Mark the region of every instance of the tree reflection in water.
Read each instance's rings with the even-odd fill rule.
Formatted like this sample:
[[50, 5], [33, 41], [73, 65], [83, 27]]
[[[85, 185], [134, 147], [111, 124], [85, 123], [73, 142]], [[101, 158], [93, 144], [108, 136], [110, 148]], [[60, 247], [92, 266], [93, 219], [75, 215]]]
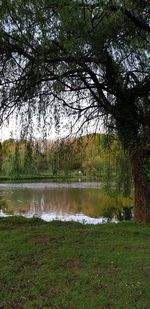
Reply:
[[103, 218], [113, 219], [115, 216], [118, 220], [127, 219], [131, 219], [131, 214], [132, 200], [121, 196], [111, 197], [105, 193], [99, 188], [87, 187], [82, 187], [82, 183], [79, 188], [75, 187], [64, 187], [59, 186], [53, 187], [41, 186], [36, 184], [36, 186], [25, 186], [20, 187], [19, 185], [14, 187], [8, 186], [4, 187], [0, 187], [0, 206], [3, 212], [11, 213], [16, 214], [28, 216], [38, 216], [46, 220], [50, 221], [57, 218], [63, 220], [68, 219], [76, 221], [91, 221], [87, 218], [99, 218], [100, 222], [96, 223], [100, 223], [107, 220]]

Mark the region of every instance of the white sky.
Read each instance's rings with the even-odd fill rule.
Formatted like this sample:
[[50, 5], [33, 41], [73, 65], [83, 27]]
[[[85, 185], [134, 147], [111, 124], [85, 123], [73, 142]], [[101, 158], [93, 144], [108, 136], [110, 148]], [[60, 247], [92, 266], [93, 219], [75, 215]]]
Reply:
[[[51, 126], [47, 126], [46, 130], [44, 128], [43, 130], [41, 123], [41, 128], [37, 123], [37, 119], [33, 117], [32, 121], [33, 125], [33, 132], [32, 134], [34, 139], [41, 139], [43, 136], [43, 131], [45, 132], [46, 131], [46, 136], [47, 139], [52, 140], [64, 137], [66, 137], [70, 132], [69, 128], [67, 128], [67, 126], [69, 123], [67, 118], [63, 118], [61, 121], [61, 125], [59, 131], [55, 129], [54, 121], [53, 124]], [[16, 139], [20, 139], [21, 128], [20, 119], [17, 120], [16, 116], [14, 113], [9, 119], [9, 123], [5, 122], [3, 126], [0, 129], [0, 141], [2, 142], [7, 139], [11, 138]], [[43, 126], [45, 128], [44, 123]], [[29, 137], [29, 133], [27, 136]], [[30, 133], [30, 128], [29, 131]]]
[[[51, 127], [47, 126], [46, 130], [45, 130], [41, 127], [38, 127], [36, 118], [32, 120], [34, 123], [32, 137], [37, 140], [43, 138], [43, 131], [45, 131], [46, 131], [46, 135], [45, 137], [49, 140], [55, 140], [59, 138], [66, 137], [69, 135], [80, 135], [84, 134], [83, 135], [92, 133], [97, 131], [95, 126], [95, 122], [92, 123], [92, 120], [88, 126], [86, 123], [84, 130], [81, 132], [80, 130], [77, 134], [79, 127], [83, 121], [84, 117], [82, 120], [81, 118], [81, 122], [77, 123], [73, 129], [73, 130], [72, 134], [71, 133], [71, 119], [66, 118], [68, 117], [63, 117], [60, 122], [60, 126], [59, 130], [56, 130], [55, 127], [54, 122]], [[9, 124], [5, 123], [1, 129], [0, 127], [0, 141], [2, 142], [7, 139], [11, 138], [16, 139], [20, 139], [21, 127], [18, 120], [18, 124], [15, 117], [16, 116], [12, 116], [9, 121]], [[99, 125], [101, 122], [101, 124], [98, 129], [98, 132], [104, 132], [103, 128], [102, 121], [99, 121]], [[28, 137], [30, 136], [29, 134]]]
[[[10, 119], [9, 124], [5, 124], [1, 129], [0, 127], [0, 142], [2, 142], [10, 138], [16, 139], [20, 139], [20, 131], [21, 133], [20, 125], [16, 123], [17, 122], [13, 119]], [[68, 119], [63, 119], [63, 122], [59, 130], [56, 130], [54, 124], [50, 127], [48, 126], [46, 130], [47, 135], [47, 139], [52, 140], [59, 139], [57, 138], [67, 137], [70, 133], [69, 124]], [[39, 131], [36, 125], [35, 123], [33, 134], [33, 137], [36, 139], [41, 139], [43, 136], [42, 132], [43, 134], [42, 127]], [[74, 135], [76, 131], [78, 128], [78, 126], [77, 126], [72, 135]]]
[[[11, 123], [8, 125], [4, 125], [0, 130], [0, 142], [4, 142], [2, 141], [6, 140], [10, 138], [17, 139], [21, 138], [20, 137], [20, 132], [19, 128]], [[56, 132], [53, 126], [50, 132], [49, 135], [47, 131], [47, 135], [48, 139], [56, 139], [58, 138], [67, 136], [69, 133], [69, 131], [61, 129], [60, 132], [60, 134], [56, 133]], [[42, 138], [42, 134], [38, 133], [35, 133], [35, 138], [39, 139]], [[48, 132], [48, 129], [47, 130]]]

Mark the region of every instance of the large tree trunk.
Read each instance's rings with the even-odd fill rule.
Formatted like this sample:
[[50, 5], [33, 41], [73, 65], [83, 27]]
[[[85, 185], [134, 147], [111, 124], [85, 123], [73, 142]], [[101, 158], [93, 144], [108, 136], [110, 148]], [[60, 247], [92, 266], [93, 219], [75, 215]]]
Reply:
[[135, 198], [134, 205], [134, 219], [136, 223], [150, 223], [150, 185], [149, 180], [145, 172], [144, 165], [144, 157], [141, 151], [138, 151], [130, 153], [130, 158], [132, 171], [134, 187], [134, 200]]

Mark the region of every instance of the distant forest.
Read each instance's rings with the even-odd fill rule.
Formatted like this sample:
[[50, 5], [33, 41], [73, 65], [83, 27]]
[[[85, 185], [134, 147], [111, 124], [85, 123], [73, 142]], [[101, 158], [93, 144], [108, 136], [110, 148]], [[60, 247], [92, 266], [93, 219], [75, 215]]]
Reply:
[[47, 141], [46, 143], [40, 140], [36, 141], [23, 140], [17, 141], [13, 139], [6, 140], [2, 143], [0, 143], [0, 173], [1, 179], [12, 179], [45, 178], [60, 179], [65, 180], [69, 179], [81, 181], [84, 180], [95, 180], [104, 182], [105, 191], [114, 191], [122, 194], [125, 196], [129, 196], [131, 192], [131, 172], [130, 163], [117, 137], [111, 139], [111, 138], [104, 134], [95, 134], [77, 138], [59, 139], [55, 141]]

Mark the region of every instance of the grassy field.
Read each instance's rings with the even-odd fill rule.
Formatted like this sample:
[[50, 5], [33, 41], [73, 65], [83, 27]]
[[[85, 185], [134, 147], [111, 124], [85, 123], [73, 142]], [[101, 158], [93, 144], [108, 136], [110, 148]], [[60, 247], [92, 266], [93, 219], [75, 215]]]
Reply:
[[49, 223], [44, 222], [39, 219], [30, 219], [10, 217], [0, 219], [0, 308], [14, 308], [19, 309], [23, 308], [28, 309], [32, 308], [77, 309], [150, 309], [150, 225], [136, 225], [132, 223], [107, 224], [94, 226], [88, 225], [83, 225], [71, 222], [69, 223], [55, 222]]

